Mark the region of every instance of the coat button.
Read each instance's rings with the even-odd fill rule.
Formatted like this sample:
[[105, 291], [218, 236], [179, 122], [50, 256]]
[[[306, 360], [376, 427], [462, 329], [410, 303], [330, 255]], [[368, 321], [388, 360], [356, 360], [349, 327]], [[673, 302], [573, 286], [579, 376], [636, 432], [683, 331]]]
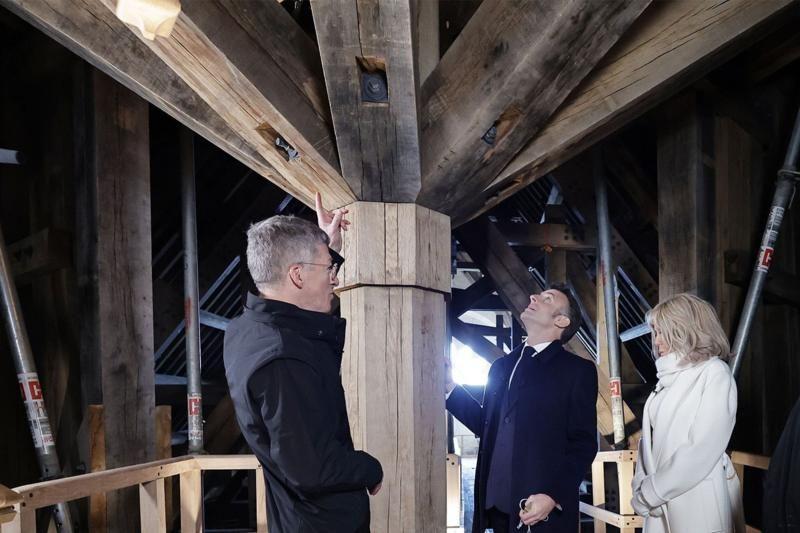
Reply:
[[504, 418], [504, 421], [506, 424], [510, 423], [510, 416], [509, 418], [508, 416]]

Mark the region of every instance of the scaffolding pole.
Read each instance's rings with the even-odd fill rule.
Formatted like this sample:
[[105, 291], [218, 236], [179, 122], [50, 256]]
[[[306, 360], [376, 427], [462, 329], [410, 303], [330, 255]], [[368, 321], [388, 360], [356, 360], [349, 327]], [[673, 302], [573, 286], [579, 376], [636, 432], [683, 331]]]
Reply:
[[614, 432], [614, 446], [617, 450], [626, 448], [624, 415], [621, 391], [620, 351], [615, 300], [616, 292], [616, 280], [611, 251], [611, 225], [608, 212], [608, 204], [606, 183], [604, 175], [602, 156], [600, 150], [596, 149], [593, 154], [593, 170], [595, 186], [598, 232], [597, 282], [598, 288], [602, 287], [606, 328], [606, 338], [608, 346], [609, 382], [611, 398], [612, 419]]
[[188, 430], [188, 453], [203, 453], [203, 428], [201, 374], [201, 354], [200, 337], [198, 273], [195, 167], [194, 156], [194, 133], [183, 127], [180, 138], [180, 147], [182, 186], [182, 219], [184, 259], [184, 298], [186, 353]]
[[751, 279], [732, 348], [732, 358], [730, 363], [733, 375], [737, 376], [741, 366], [743, 353], [752, 327], [759, 299], [763, 290], [772, 261], [775, 247], [781, 225], [786, 211], [790, 206], [800, 175], [798, 171], [798, 160], [800, 156], [800, 111], [799, 109], [794, 125], [782, 168], [778, 172], [776, 186], [757, 259]]
[[[45, 406], [42, 387], [38, 375], [13, 278], [9, 257], [0, 226], [0, 293], [8, 338], [11, 344], [15, 367], [38, 462], [43, 480], [58, 478], [62, 475], [49, 419]], [[68, 505], [62, 502], [53, 506], [53, 516], [58, 531], [64, 533], [72, 533], [72, 525]]]

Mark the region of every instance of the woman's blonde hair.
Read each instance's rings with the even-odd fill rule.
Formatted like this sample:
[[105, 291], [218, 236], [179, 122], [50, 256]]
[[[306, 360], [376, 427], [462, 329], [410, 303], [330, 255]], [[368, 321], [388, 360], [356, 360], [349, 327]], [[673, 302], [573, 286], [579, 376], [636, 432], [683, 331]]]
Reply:
[[[682, 293], [662, 301], [647, 313], [646, 319], [653, 330], [657, 330], [671, 352], [676, 352], [682, 362], [692, 363], [706, 360], [716, 356], [724, 360], [730, 356], [730, 346], [715, 310], [709, 303], [689, 293]], [[658, 355], [653, 337], [653, 354]]]

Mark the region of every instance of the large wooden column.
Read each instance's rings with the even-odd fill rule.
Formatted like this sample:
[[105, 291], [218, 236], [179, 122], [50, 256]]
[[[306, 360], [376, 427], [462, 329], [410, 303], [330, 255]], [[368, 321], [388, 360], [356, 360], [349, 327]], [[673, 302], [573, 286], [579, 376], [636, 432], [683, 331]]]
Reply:
[[380, 494], [372, 499], [372, 532], [439, 532], [444, 530], [446, 517], [445, 490], [446, 427], [445, 422], [444, 356], [448, 339], [445, 328], [446, 311], [444, 295], [450, 291], [450, 226], [448, 217], [414, 204], [358, 202], [350, 206], [352, 229], [345, 234], [343, 252], [346, 259], [340, 274], [341, 313], [348, 323], [342, 374], [354, 444], [378, 458], [383, 466], [384, 480]]
[[[148, 103], [98, 71], [91, 71], [88, 82], [91, 95], [87, 100], [87, 125], [91, 135], [87, 136], [84, 173], [79, 190], [78, 211], [80, 233], [78, 249], [79, 287], [81, 295], [81, 366], [85, 400], [89, 404], [103, 404], [103, 419], [105, 450], [105, 468], [110, 469], [155, 460], [154, 353], [153, 346]], [[134, 489], [107, 493], [107, 522], [109, 531], [139, 531], [138, 492]]]
[[714, 214], [713, 209], [713, 125], [710, 114], [705, 113], [696, 93], [690, 91], [668, 103], [663, 108], [659, 125], [657, 158], [658, 176], [659, 291], [660, 301], [681, 292], [692, 292], [705, 299], [713, 299], [712, 271]]

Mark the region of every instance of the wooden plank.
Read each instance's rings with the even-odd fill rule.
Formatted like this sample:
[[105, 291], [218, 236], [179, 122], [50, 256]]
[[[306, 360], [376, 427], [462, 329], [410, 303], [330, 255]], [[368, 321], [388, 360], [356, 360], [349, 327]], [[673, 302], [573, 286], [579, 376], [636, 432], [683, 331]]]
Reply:
[[738, 451], [733, 451], [731, 454], [731, 462], [735, 465], [740, 465], [759, 469], [765, 471], [769, 469], [770, 457], [761, 455]]
[[205, 429], [206, 451], [213, 454], [223, 454], [230, 453], [234, 444], [238, 441], [241, 436], [241, 430], [236, 419], [232, 400], [229, 393], [220, 400], [208, 416], [208, 418]]
[[[155, 455], [155, 459], [167, 459], [172, 458], [172, 407], [169, 405], [158, 405], [155, 409], [155, 432], [156, 438]], [[166, 524], [173, 524], [173, 514], [177, 508], [173, 491], [173, 481], [170, 477], [164, 480], [164, 492], [165, 496], [164, 511]]]
[[0, 508], [10, 507], [14, 505], [22, 500], [22, 496], [15, 491], [3, 485], [0, 485]]
[[475, 282], [466, 289], [452, 289], [452, 298], [449, 311], [453, 317], [457, 318], [470, 309], [475, 302], [494, 292], [494, 287], [488, 277], [483, 277]]
[[139, 514], [142, 531], [158, 533], [165, 533], [167, 529], [166, 516], [165, 479], [158, 479], [143, 484], [139, 484]]
[[42, 274], [48, 273], [71, 265], [71, 245], [72, 239], [69, 233], [50, 228], [46, 228], [30, 236], [10, 244], [7, 247], [14, 276], [17, 283], [28, 281], [32, 278]]
[[[362, 200], [394, 202], [414, 202], [420, 189], [420, 153], [417, 114], [417, 95], [419, 76], [414, 59], [415, 2], [411, 0], [382, 3], [377, 0], [312, 0], [312, 10], [333, 120], [342, 173], [356, 197]], [[368, 87], [375, 86], [380, 98], [371, 97], [364, 84], [367, 77], [371, 79]]]
[[26, 509], [38, 509], [58, 503], [71, 501], [105, 492], [113, 491], [151, 481], [155, 479], [178, 475], [189, 470], [198, 469], [194, 457], [185, 456], [178, 458], [151, 462], [99, 472], [52, 480], [17, 487], [13, 489], [23, 495]]
[[566, 259], [567, 261], [566, 252], [562, 249], [549, 251], [545, 257], [546, 265], [546, 281], [548, 285], [559, 284], [563, 284], [567, 282]]
[[203, 510], [203, 501], [202, 472], [197, 469], [192, 469], [180, 474], [180, 507], [181, 533], [202, 533], [204, 521]]
[[[604, 507], [606, 502], [605, 491], [605, 476], [603, 463], [596, 460], [592, 463], [591, 469], [592, 475], [592, 503], [594, 507]], [[594, 533], [606, 533], [606, 523], [598, 517], [594, 517]]]
[[[82, 292], [81, 327], [81, 361], [85, 365], [86, 395], [91, 402], [103, 402], [105, 469], [149, 461], [154, 458], [154, 386], [150, 204], [149, 112], [146, 102], [101, 73], [93, 71], [90, 80], [91, 97], [86, 97], [91, 135], [86, 142], [89, 164], [78, 185], [87, 202], [80, 215], [85, 233], [80, 246], [79, 286]], [[134, 488], [107, 495], [107, 527], [117, 532], [138, 529], [138, 496]]]
[[[89, 405], [87, 411], [88, 422], [89, 458], [89, 470], [92, 474], [106, 470], [105, 437], [105, 431], [102, 405]], [[106, 493], [100, 492], [89, 497], [89, 530], [93, 532], [103, 532], [107, 531]]]
[[260, 465], [256, 470], [256, 488], [255, 492], [256, 504], [256, 533], [267, 533], [268, 529], [267, 500], [266, 484], [263, 469]]
[[[264, 120], [269, 107], [263, 94], [251, 101], [262, 88], [254, 89], [254, 83], [232, 65], [212, 67], [214, 61], [223, 61], [224, 55], [218, 49], [206, 50], [211, 57], [203, 56], [187, 42], [186, 54], [191, 50], [199, 54], [186, 66], [194, 66], [211, 77], [217, 73], [221, 76], [200, 88], [198, 78], [192, 87], [148, 48], [157, 44], [141, 42], [133, 32], [116, 18], [109, 0], [48, 0], [32, 2], [24, 0], [0, 0], [0, 4], [29, 22], [81, 57], [109, 75], [277, 185], [309, 205], [313, 205], [314, 193], [319, 189], [332, 204], [343, 205], [356, 199], [331, 163], [320, 164], [326, 171], [308, 174], [311, 163], [290, 164], [274, 146], [274, 139], [264, 127], [267, 123], [305, 155], [311, 154], [313, 159], [327, 148], [329, 157], [334, 157], [331, 133], [327, 138], [308, 135], [319, 143], [317, 148], [308, 150], [307, 142], [299, 137], [296, 129], [280, 120]], [[301, 89], [297, 87], [307, 70], [308, 56], [299, 60], [300, 54], [308, 51], [308, 46], [299, 46], [299, 29], [277, 3], [250, 3], [247, 10], [228, 9], [220, 20], [219, 32], [241, 22], [244, 28], [225, 34], [229, 39], [242, 38], [254, 45], [246, 50], [261, 56], [250, 65], [253, 69], [280, 69], [276, 65], [292, 62], [293, 67], [269, 79], [283, 87], [290, 104], [280, 99], [280, 112], [298, 120], [289, 110], [325, 118], [328, 109], [320, 79], [307, 78]], [[197, 37], [197, 46], [212, 46], [197, 34], [187, 33], [184, 13], [171, 40]], [[241, 84], [221, 85], [231, 79], [223, 79], [223, 73], [232, 76]], [[183, 3], [183, 9], [193, 11], [201, 2]], [[229, 4], [209, 3], [209, 13]], [[262, 25], [265, 10], [270, 24]], [[246, 123], [228, 122], [232, 117]], [[162, 38], [157, 46], [167, 46]], [[198, 62], [210, 66], [207, 71]], [[216, 90], [224, 94], [209, 94]]]
[[461, 524], [462, 501], [461, 480], [461, 459], [459, 455], [447, 453], [446, 462], [446, 476], [447, 498], [447, 515], [446, 526], [449, 528], [453, 527], [458, 528]]
[[634, 474], [635, 463], [630, 461], [617, 462], [617, 470], [619, 487], [618, 491], [619, 503], [619, 510], [621, 515], [635, 515], [636, 513], [631, 503], [633, 495], [632, 490], [632, 482]]
[[446, 512], [445, 462], [441, 459], [446, 452], [444, 414], [445, 302], [441, 293], [410, 287], [388, 287], [367, 286], [346, 290], [340, 295], [342, 316], [349, 320], [342, 367], [342, 377], [355, 446], [375, 456], [383, 465], [384, 477], [382, 492], [371, 500], [372, 530], [385, 532], [422, 531], [445, 524]]
[[201, 470], [250, 470], [260, 468], [260, 464], [255, 456], [249, 454], [247, 455], [199, 455], [195, 456], [196, 463]]
[[584, 502], [580, 502], [579, 507], [581, 512], [596, 519], [598, 519], [606, 524], [621, 528], [639, 528], [643, 527], [643, 518], [637, 515], [629, 516], [611, 512], [601, 508], [590, 505]]
[[713, 187], [714, 176], [713, 159], [713, 122], [694, 92], [688, 92], [667, 104], [660, 111], [657, 158], [658, 174], [658, 235], [659, 257], [659, 299], [663, 300], [681, 292], [692, 292], [705, 299], [713, 301], [712, 272], [708, 265], [708, 258], [713, 257], [712, 242], [714, 230]]
[[569, 225], [552, 223], [536, 224], [498, 223], [498, 227], [511, 246], [521, 246], [574, 251], [594, 251], [596, 247], [596, 230], [592, 227], [583, 227], [583, 235], [576, 234]]
[[452, 335], [462, 343], [470, 347], [476, 353], [491, 363], [500, 358], [506, 355], [504, 351], [489, 341], [471, 325], [464, 322], [456, 318], [451, 322]]
[[418, 205], [369, 202], [358, 202], [348, 206], [353, 229], [344, 234], [342, 255], [347, 258], [339, 273], [339, 292], [362, 285], [384, 285], [413, 286], [435, 290], [444, 293], [450, 293], [450, 234], [449, 219], [445, 216]]
[[449, 214], [461, 212], [460, 203], [483, 190], [544, 125], [553, 113], [649, 4], [649, 0], [607, 1], [575, 0], [568, 2], [535, 2], [496, 0], [484, 0], [475, 14], [422, 87], [421, 135], [423, 188], [419, 197], [419, 202]]
[[[587, 226], [596, 226], [596, 205], [590, 163], [587, 157], [581, 156], [565, 164], [553, 173], [560, 187], [565, 201], [578, 210], [584, 218]], [[616, 228], [612, 225], [611, 231], [612, 245], [612, 256], [615, 264], [624, 270], [650, 305], [654, 306], [658, 300], [658, 285], [657, 281], [640, 260]]]
[[473, 190], [474, 196], [460, 205], [458, 212], [450, 212], [455, 227], [487, 210], [633, 120], [658, 103], [701, 77], [745, 48], [756, 39], [788, 19], [784, 14], [795, 5], [792, 0], [733, 0], [725, 2], [688, 0], [677, 0], [669, 2], [655, 2], [552, 117], [547, 125], [481, 193]]

